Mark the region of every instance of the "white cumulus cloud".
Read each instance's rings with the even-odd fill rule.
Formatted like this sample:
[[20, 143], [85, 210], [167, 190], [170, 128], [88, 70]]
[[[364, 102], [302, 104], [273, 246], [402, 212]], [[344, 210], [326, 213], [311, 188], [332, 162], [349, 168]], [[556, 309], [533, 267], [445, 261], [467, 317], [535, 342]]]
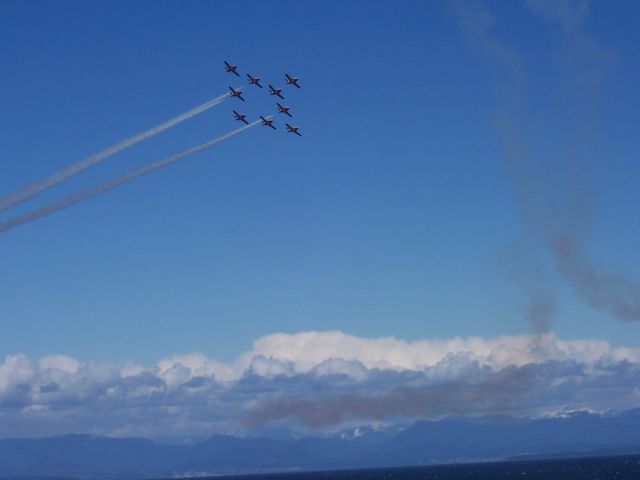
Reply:
[[93, 362], [83, 362], [62, 354], [35, 359], [22, 354], [7, 355], [0, 364], [0, 437], [82, 432], [114, 435], [183, 436], [258, 428], [273, 423], [285, 423], [303, 428], [326, 428], [359, 422], [427, 418], [451, 414], [478, 415], [501, 412], [537, 415], [566, 408], [625, 409], [640, 407], [640, 349], [615, 347], [603, 341], [558, 339], [554, 334], [509, 336], [485, 339], [479, 337], [406, 341], [392, 337], [362, 338], [336, 331], [291, 333], [279, 333], [256, 339], [252, 348], [229, 363], [219, 362], [202, 353], [173, 355], [148, 366], [129, 364], [122, 367]]

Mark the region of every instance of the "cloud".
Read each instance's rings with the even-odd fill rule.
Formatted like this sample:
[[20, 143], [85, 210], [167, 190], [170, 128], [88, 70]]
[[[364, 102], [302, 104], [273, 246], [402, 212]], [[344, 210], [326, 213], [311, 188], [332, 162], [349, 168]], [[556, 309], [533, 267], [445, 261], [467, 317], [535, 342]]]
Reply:
[[539, 414], [569, 406], [599, 409], [625, 409], [640, 406], [640, 349], [615, 347], [603, 341], [558, 339], [554, 334], [510, 336], [487, 339], [478, 337], [405, 341], [393, 337], [363, 338], [336, 331], [275, 334], [257, 339], [252, 349], [228, 364], [218, 362], [201, 353], [170, 356], [149, 367], [128, 365], [121, 368], [94, 362], [81, 362], [65, 355], [32, 359], [22, 354], [8, 355], [0, 365], [0, 436], [34, 436], [74, 432], [155, 437], [182, 437], [220, 432], [239, 432], [277, 423], [301, 429], [334, 429], [348, 424], [438, 417], [451, 414], [479, 415], [492, 413]]
[[540, 342], [532, 335], [504, 336], [488, 339], [476, 337], [406, 341], [394, 337], [366, 338], [350, 335], [337, 331], [316, 332], [312, 331], [293, 334], [275, 334], [263, 337], [254, 342], [252, 351], [243, 354], [239, 360], [240, 366], [248, 365], [251, 359], [258, 355], [290, 361], [298, 373], [305, 373], [329, 359], [355, 360], [369, 369], [396, 370], [420, 370], [428, 366], [434, 366], [453, 353], [467, 353], [482, 363], [498, 370], [510, 365], [521, 366], [528, 363], [539, 363], [550, 359], [559, 360], [572, 358], [584, 363], [592, 363], [607, 355], [629, 356], [636, 362], [639, 358], [635, 350], [613, 348], [605, 341], [563, 341], [550, 334], [544, 335]]
[[41, 369], [52, 369], [59, 370], [63, 372], [76, 373], [80, 365], [78, 361], [70, 357], [62, 355], [55, 355], [41, 358], [38, 363]]

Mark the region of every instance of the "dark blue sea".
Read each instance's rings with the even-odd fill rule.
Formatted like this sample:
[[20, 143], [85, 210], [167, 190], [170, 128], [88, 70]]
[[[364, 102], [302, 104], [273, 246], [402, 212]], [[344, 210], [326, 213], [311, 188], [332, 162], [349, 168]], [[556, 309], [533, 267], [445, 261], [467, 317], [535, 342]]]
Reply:
[[[296, 480], [493, 480], [511, 479], [526, 480], [640, 480], [640, 455], [632, 456], [600, 457], [571, 459], [536, 460], [431, 466], [359, 470], [251, 475], [227, 477], [236, 480], [273, 480], [277, 479]], [[218, 480], [222, 477], [214, 477]]]

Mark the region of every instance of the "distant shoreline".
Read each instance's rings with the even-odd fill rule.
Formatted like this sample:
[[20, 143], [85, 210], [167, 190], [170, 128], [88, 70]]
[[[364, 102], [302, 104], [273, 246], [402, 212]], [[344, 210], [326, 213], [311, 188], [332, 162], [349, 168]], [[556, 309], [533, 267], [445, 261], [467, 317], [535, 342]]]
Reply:
[[[219, 480], [231, 479], [236, 480], [266, 480], [279, 478], [307, 480], [344, 480], [348, 479], [359, 480], [408, 480], [413, 479], [430, 480], [434, 479], [443, 480], [499, 480], [503, 478], [513, 478], [517, 474], [530, 480], [593, 479], [606, 480], [610, 479], [633, 480], [640, 479], [640, 452], [629, 454], [611, 454], [594, 452], [593, 455], [582, 456], [578, 453], [567, 452], [566, 457], [522, 458], [510, 458], [502, 460], [494, 460], [397, 467], [380, 467], [368, 469], [338, 469], [311, 471], [286, 471], [244, 474], [231, 474], [191, 477], [177, 477], [185, 480], [196, 479], [202, 480], [209, 478]], [[169, 480], [167, 477], [153, 480]], [[28, 480], [22, 477], [14, 480]], [[548, 475], [554, 475], [551, 479]]]

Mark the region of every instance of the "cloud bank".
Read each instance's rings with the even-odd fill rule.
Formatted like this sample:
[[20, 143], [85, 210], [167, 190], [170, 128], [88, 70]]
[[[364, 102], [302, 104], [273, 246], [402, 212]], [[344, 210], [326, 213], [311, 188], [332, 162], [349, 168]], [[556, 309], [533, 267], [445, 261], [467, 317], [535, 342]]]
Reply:
[[477, 337], [405, 341], [394, 338], [362, 338], [335, 331], [268, 335], [255, 341], [252, 349], [230, 363], [218, 362], [201, 353], [171, 356], [148, 367], [130, 364], [120, 367], [92, 362], [82, 362], [62, 354], [35, 359], [22, 354], [8, 355], [0, 365], [0, 437], [38, 436], [76, 432], [112, 435], [134, 435], [155, 438], [173, 438], [224, 432], [241, 433], [279, 423], [303, 431], [334, 429], [353, 424], [402, 421], [451, 415], [481, 415], [499, 413], [536, 415], [568, 406], [601, 410], [640, 407], [640, 349], [616, 347], [602, 341], [582, 340], [564, 341], [552, 334], [509, 336], [487, 339]]

